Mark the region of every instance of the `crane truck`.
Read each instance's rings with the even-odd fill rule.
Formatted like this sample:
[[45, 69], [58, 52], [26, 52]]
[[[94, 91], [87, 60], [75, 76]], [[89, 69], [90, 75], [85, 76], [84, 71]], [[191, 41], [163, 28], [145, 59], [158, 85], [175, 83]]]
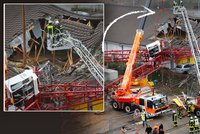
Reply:
[[[120, 88], [119, 88], [114, 92], [113, 92], [111, 104], [114, 110], [117, 110], [122, 109], [126, 112], [130, 112], [134, 111], [134, 113], [137, 113], [142, 111], [143, 109], [147, 113], [148, 117], [151, 117], [159, 115], [164, 112], [169, 111], [168, 107], [169, 107], [168, 103], [167, 96], [161, 94], [157, 94], [151, 89], [153, 88], [149, 86], [139, 87], [131, 89], [132, 81], [132, 76], [134, 67], [136, 60], [137, 53], [139, 49], [140, 44], [143, 37], [144, 31], [143, 31], [147, 16], [146, 16], [141, 19], [141, 21], [139, 27], [140, 28], [136, 30], [136, 34], [128, 61], [126, 64], [126, 68]], [[151, 1], [152, 0], [147, 0], [146, 5], [147, 8], [149, 8]]]

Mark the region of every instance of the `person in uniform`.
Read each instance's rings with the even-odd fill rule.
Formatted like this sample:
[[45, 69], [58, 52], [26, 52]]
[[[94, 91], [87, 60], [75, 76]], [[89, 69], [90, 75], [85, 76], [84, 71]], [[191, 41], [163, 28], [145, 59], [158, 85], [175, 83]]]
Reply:
[[159, 134], [159, 128], [158, 123], [156, 123], [153, 129], [153, 134]]
[[187, 116], [190, 117], [191, 115], [191, 105], [192, 107], [191, 103], [187, 103]]
[[173, 6], [177, 6], [177, 4], [176, 0], [173, 1]]
[[190, 117], [189, 124], [189, 133], [192, 134], [194, 133], [194, 130], [195, 122], [193, 118], [194, 117]]
[[177, 111], [179, 120], [180, 118], [181, 120], [183, 115], [182, 112], [182, 107], [178, 106]]
[[172, 119], [174, 126], [175, 127], [177, 127], [177, 114], [174, 110], [173, 112]]
[[143, 128], [146, 124], [147, 127], [147, 119], [145, 110], [143, 110], [143, 112], [141, 114], [141, 118], [143, 122]]
[[198, 120], [197, 116], [195, 116], [194, 119], [195, 124], [194, 129], [194, 130], [197, 134], [199, 131], [199, 118]]
[[148, 124], [145, 130], [146, 134], [151, 134], [152, 130], [152, 127], [149, 125]]
[[180, 6], [184, 7], [183, 6], [183, 2], [184, 1], [180, 0]]

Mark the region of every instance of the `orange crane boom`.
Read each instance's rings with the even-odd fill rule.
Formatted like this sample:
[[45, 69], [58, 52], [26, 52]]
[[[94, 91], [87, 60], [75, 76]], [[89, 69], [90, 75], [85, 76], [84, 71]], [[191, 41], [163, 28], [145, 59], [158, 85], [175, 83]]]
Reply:
[[[116, 92], [114, 92], [111, 102], [112, 106], [114, 110], [118, 110], [123, 109], [125, 112], [129, 113], [133, 111], [136, 113], [140, 112], [144, 110], [148, 115], [149, 117], [153, 117], [161, 114], [168, 111], [168, 107], [169, 107], [166, 95], [159, 94], [155, 94], [150, 91], [152, 91], [150, 87], [148, 86], [133, 89], [136, 91], [132, 92], [131, 88], [130, 90], [132, 83], [132, 76], [137, 55], [137, 53], [143, 37], [144, 31], [143, 31], [146, 19], [147, 16], [143, 15], [146, 16], [142, 18], [140, 23], [139, 29], [136, 30], [136, 33], [132, 48], [130, 53], [125, 72], [120, 88], [118, 88]], [[146, 3], [145, 9], [148, 10], [149, 5], [150, 7], [151, 0], [147, 0]]]
[[130, 53], [126, 68], [122, 83], [120, 89], [122, 89], [117, 91], [117, 95], [120, 96], [127, 94], [131, 94], [130, 88], [132, 81], [132, 73], [135, 63], [136, 59], [136, 55], [139, 49], [140, 44], [143, 37], [144, 31], [142, 29], [138, 29], [136, 32], [136, 35], [134, 41], [133, 46], [131, 50], [131, 53]]
[[[144, 31], [143, 31], [147, 16], [146, 16], [142, 18], [139, 24], [139, 29], [136, 30], [136, 33], [135, 37], [131, 51], [131, 53], [130, 53], [128, 61], [126, 65], [126, 68], [122, 83], [120, 87], [117, 91], [117, 96], [121, 96], [131, 94], [130, 88], [132, 81], [132, 71], [134, 67], [136, 59], [136, 55], [139, 49], [140, 44], [143, 37]], [[152, 0], [147, 0], [145, 5], [148, 9], [149, 8]]]

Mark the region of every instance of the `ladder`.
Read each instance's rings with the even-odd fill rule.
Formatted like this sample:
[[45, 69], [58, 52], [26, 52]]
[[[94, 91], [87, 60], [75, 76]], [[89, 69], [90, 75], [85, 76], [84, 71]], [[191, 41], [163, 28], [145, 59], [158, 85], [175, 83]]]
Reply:
[[59, 33], [56, 35], [56, 39], [58, 36], [60, 39], [56, 41], [54, 41], [54, 45], [52, 39], [52, 38], [47, 39], [47, 49], [51, 51], [59, 50], [70, 49], [68, 48], [73, 48], [82, 60], [86, 65], [91, 74], [92, 74], [102, 87], [104, 85], [104, 81], [103, 68], [97, 61], [84, 45], [83, 45], [81, 41], [77, 39], [75, 39], [67, 32], [63, 33]]
[[174, 10], [174, 14], [181, 14], [183, 18], [187, 34], [188, 35], [188, 39], [191, 50], [194, 60], [195, 64], [195, 69], [197, 74], [197, 78], [200, 85], [200, 50], [198, 44], [198, 43], [195, 36], [191, 25], [189, 20], [187, 11], [185, 7], [183, 6], [175, 6], [177, 7], [173, 9], [176, 9]]

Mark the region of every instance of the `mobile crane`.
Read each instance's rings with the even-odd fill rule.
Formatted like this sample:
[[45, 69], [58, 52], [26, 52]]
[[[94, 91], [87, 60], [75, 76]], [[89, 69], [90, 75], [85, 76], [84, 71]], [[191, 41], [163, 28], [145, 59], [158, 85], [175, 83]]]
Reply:
[[[145, 110], [148, 116], [151, 117], [156, 116], [166, 111], [168, 111], [168, 107], [169, 107], [167, 100], [167, 96], [160, 94], [156, 94], [150, 89], [152, 88], [148, 86], [131, 89], [132, 81], [132, 76], [134, 67], [136, 60], [137, 53], [139, 49], [140, 44], [143, 37], [144, 31], [143, 31], [147, 16], [146, 16], [141, 19], [141, 21], [139, 27], [140, 28], [136, 30], [136, 33], [132, 48], [130, 53], [125, 72], [122, 82], [119, 88], [114, 92], [113, 91], [112, 99], [111, 103], [114, 110], [117, 110], [122, 109], [126, 111], [124, 112], [129, 112], [134, 111], [135, 113], [140, 112], [142, 111], [140, 110]], [[147, 0], [146, 5], [147, 8], [149, 8], [151, 1], [152, 0]]]

